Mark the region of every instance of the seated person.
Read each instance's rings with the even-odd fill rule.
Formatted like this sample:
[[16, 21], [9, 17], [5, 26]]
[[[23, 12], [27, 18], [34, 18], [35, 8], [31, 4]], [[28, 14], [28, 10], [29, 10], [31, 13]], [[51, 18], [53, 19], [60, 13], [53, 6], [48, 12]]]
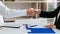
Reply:
[[40, 16], [40, 17], [47, 18], [52, 18], [56, 17], [55, 24], [51, 24], [44, 27], [51, 28], [55, 28], [60, 29], [60, 6], [58, 6], [56, 10], [55, 8], [55, 10], [50, 12], [46, 11], [41, 11]]

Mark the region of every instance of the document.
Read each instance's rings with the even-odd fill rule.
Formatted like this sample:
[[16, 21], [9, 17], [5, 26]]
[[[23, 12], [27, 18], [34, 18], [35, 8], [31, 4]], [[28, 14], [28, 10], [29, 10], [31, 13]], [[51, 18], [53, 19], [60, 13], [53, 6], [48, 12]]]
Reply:
[[[35, 28], [37, 27], [38, 29], [39, 28], [43, 27], [43, 26], [47, 25], [47, 19], [41, 18], [37, 19], [24, 19], [16, 20], [15, 23], [17, 23], [21, 25], [26, 24], [27, 24], [29, 28], [31, 26]], [[36, 27], [33, 26], [35, 25]], [[38, 25], [39, 26], [37, 26], [37, 25]]]

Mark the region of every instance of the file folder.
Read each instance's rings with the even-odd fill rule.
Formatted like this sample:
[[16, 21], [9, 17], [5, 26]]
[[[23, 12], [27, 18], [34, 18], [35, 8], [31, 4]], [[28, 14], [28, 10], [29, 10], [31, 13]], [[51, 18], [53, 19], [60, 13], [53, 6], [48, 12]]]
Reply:
[[[55, 34], [54, 30], [51, 28], [29, 28], [27, 24], [25, 24], [27, 30], [31, 30], [32, 31], [27, 33], [29, 34]], [[35, 27], [35, 26], [36, 25], [32, 26]]]
[[29, 34], [55, 34], [55, 33], [52, 28], [27, 28], [32, 31], [27, 33]]

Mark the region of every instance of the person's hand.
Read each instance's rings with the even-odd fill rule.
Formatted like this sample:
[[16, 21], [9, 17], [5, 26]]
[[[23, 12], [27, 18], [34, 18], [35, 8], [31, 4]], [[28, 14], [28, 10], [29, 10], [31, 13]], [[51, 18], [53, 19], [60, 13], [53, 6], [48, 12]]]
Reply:
[[42, 10], [38, 9], [31, 8], [27, 10], [27, 16], [35, 16], [36, 14], [40, 14], [42, 12], [40, 11]]
[[34, 16], [35, 15], [34, 8], [31, 8], [27, 10], [27, 16]]
[[36, 9], [34, 10], [35, 14], [40, 14], [41, 12], [41, 10], [40, 9]]
[[56, 25], [47, 25], [43, 27], [49, 28], [53, 28], [56, 29]]

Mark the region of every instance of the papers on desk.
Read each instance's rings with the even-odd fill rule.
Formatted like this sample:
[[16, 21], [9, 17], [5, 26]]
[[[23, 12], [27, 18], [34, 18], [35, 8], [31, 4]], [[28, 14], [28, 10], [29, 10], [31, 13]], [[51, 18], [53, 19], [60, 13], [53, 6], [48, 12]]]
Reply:
[[40, 28], [46, 25], [47, 25], [47, 20], [43, 18], [38, 18], [40, 19], [24, 19], [16, 20], [15, 23], [6, 23], [2, 26], [5, 27], [14, 27], [12, 28], [16, 27], [20, 28], [18, 27], [23, 26], [23, 24], [27, 24], [29, 28]]
[[29, 28], [26, 24], [26, 28], [28, 31], [29, 29], [28, 34], [55, 34], [54, 30], [51, 28]]
[[[24, 19], [16, 20], [15, 23], [17, 23], [21, 25], [26, 24], [30, 27], [30, 26], [37, 25], [39, 25], [35, 27], [40, 28], [46, 25], [47, 25], [47, 19], [41, 18], [38, 19]], [[33, 28], [35, 28], [34, 26]]]

